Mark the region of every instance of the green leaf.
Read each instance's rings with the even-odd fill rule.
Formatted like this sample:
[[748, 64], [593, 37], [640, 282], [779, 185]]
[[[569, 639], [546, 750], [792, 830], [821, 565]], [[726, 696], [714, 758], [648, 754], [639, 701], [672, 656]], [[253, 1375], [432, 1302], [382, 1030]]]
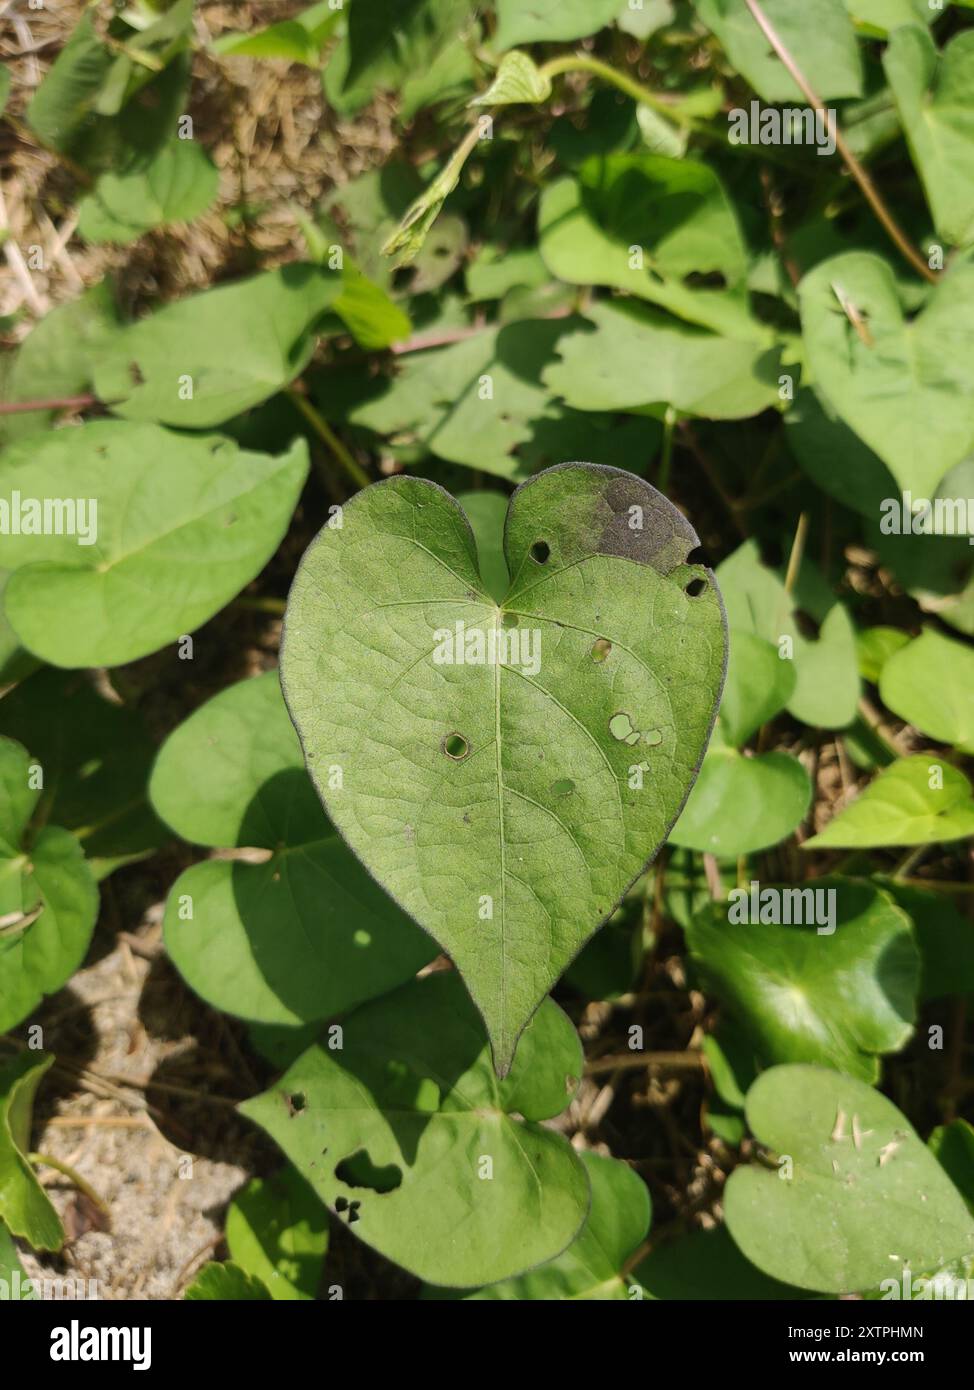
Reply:
[[974, 924], [959, 912], [946, 893], [923, 890], [893, 879], [881, 879], [882, 885], [912, 920], [921, 954], [922, 970], [920, 997], [924, 1001], [948, 996], [974, 994]]
[[[762, 564], [756, 542], [747, 541], [721, 563], [717, 571], [731, 629], [735, 634], [749, 632], [772, 643], [780, 653], [791, 651], [795, 672], [795, 688], [787, 707], [791, 715], [814, 728], [844, 728], [854, 720], [860, 693], [855, 632], [845, 607], [837, 601], [814, 569], [806, 562], [801, 571], [801, 584], [812, 592], [802, 604], [796, 595], [790, 595], [778, 575]], [[802, 608], [815, 608], [808, 615], [820, 623], [817, 638], [805, 637], [798, 625]]]
[[804, 843], [802, 849], [855, 849], [932, 844], [966, 838], [974, 833], [974, 798], [966, 775], [928, 753], [899, 759], [877, 777], [818, 834]]
[[488, 1286], [469, 1296], [470, 1301], [626, 1301], [640, 1293], [633, 1289], [633, 1281], [622, 1269], [647, 1235], [651, 1214], [650, 1195], [645, 1183], [631, 1168], [615, 1159], [584, 1151], [580, 1156], [591, 1182], [591, 1207], [581, 1231], [569, 1247], [554, 1260], [517, 1278]]
[[508, 1278], [560, 1254], [577, 1235], [590, 1205], [589, 1180], [582, 1162], [564, 1138], [539, 1122], [558, 1114], [572, 1100], [582, 1063], [580, 1044], [568, 1018], [547, 999], [526, 1029], [512, 1072], [503, 1082], [494, 1077], [486, 1034], [456, 972], [433, 973], [355, 1012], [344, 1022], [341, 1048], [312, 1047], [271, 1090], [240, 1105], [243, 1113], [266, 1129], [322, 1199], [367, 1243], [426, 1282], [464, 1288]]
[[730, 748], [714, 746], [708, 754], [684, 809], [669, 838], [673, 845], [730, 858], [768, 847], [788, 838], [805, 817], [812, 798], [812, 785], [802, 764], [786, 753], [770, 752], [747, 758]]
[[749, 632], [731, 633], [728, 672], [719, 714], [719, 722], [726, 741], [734, 748], [740, 748], [766, 723], [787, 707], [793, 695], [796, 682], [794, 662], [781, 659], [778, 648], [770, 642]]
[[933, 628], [926, 628], [920, 637], [894, 653], [883, 667], [879, 684], [881, 698], [888, 709], [929, 737], [943, 743], [955, 745], [959, 751], [974, 754], [974, 652], [968, 645], [943, 636]]
[[893, 32], [883, 58], [884, 69], [898, 108], [902, 127], [938, 232], [950, 243], [966, 246], [974, 236], [974, 32], [959, 32], [940, 53], [927, 30], [914, 25]]
[[494, 41], [496, 47], [501, 50], [512, 48], [518, 45], [537, 42], [566, 41], [587, 37], [613, 21], [622, 7], [619, 0], [533, 0], [527, 5], [521, 0], [496, 0], [498, 26]]
[[[77, 396], [91, 390], [93, 360], [119, 325], [111, 287], [108, 281], [100, 281], [71, 302], [55, 306], [41, 319], [16, 352], [8, 375], [3, 383], [4, 399], [10, 403]], [[0, 442], [5, 443], [46, 428], [54, 418], [54, 411], [31, 411], [4, 417], [0, 421]]]
[[[743, 284], [748, 256], [731, 203], [711, 167], [688, 160], [674, 160], [647, 152], [588, 159], [575, 178], [562, 178], [548, 185], [541, 194], [538, 217], [539, 250], [552, 276], [572, 284], [609, 286], [652, 302], [688, 321], [727, 336], [770, 345], [771, 331], [752, 316]], [[685, 279], [694, 274], [721, 276], [728, 288], [693, 288]]]
[[245, 1273], [261, 1281], [275, 1300], [307, 1300], [315, 1297], [328, 1245], [328, 1218], [326, 1210], [306, 1181], [289, 1166], [268, 1178], [255, 1178], [236, 1196], [228, 1209], [226, 1221], [226, 1238], [231, 1258]]
[[746, 1260], [732, 1240], [725, 1226], [709, 1230], [697, 1230], [659, 1245], [632, 1272], [643, 1288], [646, 1297], [656, 1300], [707, 1301], [767, 1301], [792, 1300], [805, 1297], [803, 1291], [770, 1278]]
[[[921, 963], [909, 919], [883, 892], [868, 883], [838, 878], [824, 878], [795, 886], [762, 884], [733, 891], [728, 903], [715, 903], [695, 917], [688, 932], [688, 945], [716, 994], [742, 1026], [766, 1063], [809, 1062], [831, 1067], [870, 1082], [880, 1079], [879, 1056], [900, 1050], [912, 1036]], [[759, 920], [774, 911], [799, 920], [799, 924]]]
[[33, 789], [38, 765], [18, 742], [0, 737], [0, 786], [5, 800], [0, 812], [0, 1033], [8, 1030], [32, 1013], [45, 996], [58, 990], [81, 964], [93, 933], [98, 907], [98, 890], [78, 841], [64, 829], [48, 825], [32, 836], [28, 829], [41, 791]]
[[465, 0], [368, 0], [368, 4], [351, 5], [345, 34], [329, 57], [323, 76], [324, 93], [329, 105], [340, 114], [349, 114], [370, 103], [378, 89], [397, 93], [402, 121], [409, 121], [421, 107], [468, 93], [477, 69], [471, 49], [479, 42], [480, 28], [474, 8]]
[[820, 398], [810, 388], [801, 388], [785, 418], [785, 434], [789, 448], [805, 473], [819, 488], [851, 509], [869, 518], [880, 516], [882, 500], [896, 496], [899, 487], [886, 465], [858, 435], [836, 415], [828, 401]]
[[[726, 660], [722, 605], [708, 570], [685, 563], [698, 538], [679, 512], [643, 480], [615, 470], [573, 463], [538, 474], [515, 493], [506, 525], [505, 550], [513, 584], [500, 610], [482, 587], [470, 525], [453, 499], [433, 484], [400, 476], [362, 491], [346, 505], [341, 529], [325, 528], [306, 553], [289, 598], [282, 662], [282, 684], [315, 784], [335, 824], [373, 874], [454, 959], [486, 1021], [501, 1074], [509, 1067], [518, 1035], [545, 993], [663, 842], [693, 782], [716, 713]], [[458, 621], [469, 635], [460, 645], [463, 663], [450, 664], [448, 644]], [[329, 768], [343, 768], [343, 789], [337, 792]]]
[[[0, 488], [22, 491], [25, 498], [84, 499], [86, 524], [80, 525], [81, 509], [75, 509], [77, 535], [7, 535], [3, 545], [14, 570], [4, 593], [7, 618], [24, 646], [46, 660], [64, 667], [119, 665], [146, 655], [192, 631], [215, 614], [258, 574], [284, 536], [307, 473], [307, 447], [301, 439], [279, 458], [243, 452], [228, 438], [182, 436], [152, 425], [113, 421], [97, 421], [13, 445], [0, 458]], [[93, 543], [80, 543], [95, 529]]]
[[536, 104], [546, 101], [552, 93], [552, 80], [533, 61], [527, 54], [513, 50], [503, 57], [489, 88], [470, 103], [475, 106], [491, 106], [526, 103]]
[[[817, 0], [813, 6], [795, 3], [791, 0], [763, 0], [762, 11], [802, 70], [809, 83], [824, 101], [862, 95], [862, 72], [857, 42], [844, 0]], [[805, 97], [773, 49], [743, 0], [698, 0], [696, 11], [703, 23], [715, 33], [732, 64], [764, 101], [777, 104]]]
[[370, 280], [346, 262], [341, 292], [330, 307], [340, 317], [361, 347], [371, 350], [383, 349], [410, 337], [412, 325], [408, 315], [389, 297], [381, 286]]
[[466, 269], [466, 283], [470, 298], [475, 301], [500, 299], [514, 288], [540, 288], [549, 282], [547, 270], [536, 247], [508, 248], [496, 243], [486, 243]]
[[157, 812], [185, 840], [218, 848], [229, 846], [250, 849], [247, 859], [211, 859], [187, 869], [174, 884], [167, 903], [164, 926], [168, 955], [193, 989], [220, 1010], [258, 1022], [290, 1025], [327, 1018], [404, 982], [433, 957], [434, 946], [376, 886], [327, 821], [305, 769], [298, 741], [281, 697], [277, 671], [232, 685], [204, 705], [172, 733], [159, 753], [149, 788]]
[[193, 220], [208, 208], [216, 198], [219, 180], [218, 171], [204, 150], [191, 140], [176, 139], [147, 158], [139, 159], [121, 172], [106, 172], [100, 176], [93, 191], [78, 203], [78, 233], [91, 243], [114, 242], [124, 244], [135, 240], [154, 228]]
[[0, 1287], [5, 1288], [5, 1298], [15, 1301], [35, 1301], [38, 1296], [36, 1290], [23, 1269], [16, 1246], [7, 1228], [0, 1221]]
[[586, 322], [575, 332], [565, 332], [557, 344], [558, 360], [544, 370], [543, 381], [571, 407], [583, 410], [624, 410], [665, 403], [684, 413], [718, 419], [741, 419], [758, 413], [778, 400], [778, 355], [752, 342], [731, 340], [674, 319], [653, 308], [627, 301], [597, 303], [585, 311]]
[[15, 1236], [26, 1239], [34, 1249], [53, 1251], [61, 1249], [65, 1236], [60, 1219], [29, 1163], [31, 1119], [36, 1091], [44, 1075], [54, 1063], [54, 1055], [37, 1055], [25, 1050], [12, 1061], [0, 1067], [0, 1222]]
[[953, 1259], [974, 1253], [974, 1228], [962, 1198], [904, 1116], [890, 1101], [863, 1082], [815, 1066], [793, 1065], [773, 1068], [760, 1076], [748, 1094], [747, 1119], [758, 1141], [793, 1161], [792, 1176], [754, 1164], [735, 1168], [725, 1191], [725, 1217], [730, 1233], [747, 1258], [770, 1276], [820, 1293], [879, 1292], [885, 1280], [900, 1282], [904, 1268], [918, 1274], [939, 1270]]
[[929, 1147], [968, 1205], [969, 1210], [974, 1211], [974, 1128], [966, 1120], [958, 1119], [948, 1125], [937, 1127], [930, 1136]]
[[864, 679], [877, 684], [883, 669], [891, 657], [910, 643], [910, 635], [901, 629], [887, 626], [877, 626], [857, 632], [856, 643], [860, 672]]
[[186, 1301], [269, 1301], [273, 1297], [264, 1283], [232, 1262], [217, 1263], [211, 1261], [201, 1268], [193, 1282], [186, 1290], [183, 1296]]
[[91, 12], [86, 12], [57, 56], [34, 95], [26, 113], [27, 122], [45, 144], [59, 151], [67, 151], [93, 114], [101, 90], [115, 59], [96, 33]]
[[974, 429], [974, 266], [959, 265], [934, 287], [919, 314], [907, 320], [890, 264], [870, 253], [856, 251], [828, 259], [806, 275], [799, 288], [805, 350], [816, 384], [839, 415], [889, 468], [900, 487], [919, 497], [932, 497], [945, 474], [969, 453]]
[[291, 18], [254, 31], [229, 32], [218, 37], [210, 44], [212, 51], [222, 56], [243, 56], [272, 59], [283, 59], [316, 68], [320, 66], [322, 49], [333, 34], [342, 18], [342, 9], [328, 0], [322, 0]]
[[207, 428], [223, 422], [266, 399], [298, 376], [310, 358], [314, 340], [310, 330], [343, 290], [342, 278], [316, 266], [294, 264], [238, 282], [209, 289], [168, 305], [119, 332], [99, 356], [94, 375], [96, 392], [116, 414], [130, 420], [153, 421], [189, 429]]
[[85, 675], [46, 669], [33, 674], [0, 700], [0, 733], [23, 744], [43, 768], [46, 818], [78, 836], [96, 874], [157, 848], [165, 838], [165, 831], [147, 804], [147, 780], [155, 749], [137, 712], [100, 695]]
[[[397, 438], [397, 442], [415, 442], [444, 459], [510, 479], [523, 477], [536, 465], [532, 453], [545, 451], [548, 433], [560, 425], [565, 415], [542, 379], [543, 369], [552, 359], [557, 341], [576, 320], [525, 319], [498, 327], [492, 327], [440, 349], [408, 354], [385, 381], [371, 377], [365, 385], [369, 395], [345, 408], [348, 421]], [[575, 452], [573, 445], [586, 441], [584, 435], [570, 428], [568, 448], [554, 450], [558, 462]], [[322, 379], [327, 402], [339, 394], [333, 378]]]

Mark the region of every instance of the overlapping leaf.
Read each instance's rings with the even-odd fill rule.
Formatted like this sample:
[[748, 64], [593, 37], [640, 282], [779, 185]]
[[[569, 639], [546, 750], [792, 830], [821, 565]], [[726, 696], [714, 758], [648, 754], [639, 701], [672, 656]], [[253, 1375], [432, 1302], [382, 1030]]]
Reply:
[[560, 1254], [578, 1233], [590, 1206], [587, 1171], [565, 1138], [539, 1123], [566, 1108], [577, 1086], [581, 1063], [580, 1045], [568, 1019], [549, 999], [528, 1026], [512, 1072], [503, 1082], [496, 1079], [483, 1026], [456, 972], [437, 972], [357, 1010], [344, 1023], [341, 1047], [313, 1046], [267, 1093], [242, 1103], [242, 1112], [265, 1128], [322, 1199], [361, 1239], [429, 1283], [467, 1288], [508, 1278]]

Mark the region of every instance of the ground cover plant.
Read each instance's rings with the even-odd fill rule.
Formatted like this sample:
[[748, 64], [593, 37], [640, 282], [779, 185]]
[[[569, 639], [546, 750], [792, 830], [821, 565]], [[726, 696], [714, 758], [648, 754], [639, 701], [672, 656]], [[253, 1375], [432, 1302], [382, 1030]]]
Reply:
[[974, 1278], [974, 856], [974, 7], [921, 0], [493, 0], [324, 0], [320, 3], [20, 5], [4, 7], [0, 211], [0, 1282], [18, 1298], [68, 1276], [117, 1299], [666, 1300], [962, 1297]]

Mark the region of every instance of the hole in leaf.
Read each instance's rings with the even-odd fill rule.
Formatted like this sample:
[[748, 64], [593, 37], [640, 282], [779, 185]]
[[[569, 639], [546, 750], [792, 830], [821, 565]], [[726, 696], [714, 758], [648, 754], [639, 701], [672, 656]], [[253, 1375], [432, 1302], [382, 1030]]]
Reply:
[[502, 618], [502, 626], [505, 628], [516, 628], [519, 624], [519, 615], [515, 613], [505, 612]]
[[695, 598], [705, 592], [708, 586], [708, 581], [704, 578], [700, 577], [696, 577], [687, 584], [684, 591], [688, 597]]
[[709, 568], [709, 563], [704, 550], [703, 546], [696, 546], [687, 555], [685, 561], [686, 565], [701, 565]]
[[[335, 1177], [349, 1187], [367, 1189], [380, 1194], [391, 1192], [401, 1185], [403, 1176], [402, 1171], [397, 1165], [391, 1164], [383, 1166], [374, 1164], [366, 1150], [360, 1149], [339, 1163], [335, 1170]], [[360, 1204], [354, 1201], [353, 1207]]]
[[560, 779], [552, 784], [550, 788], [552, 795], [557, 796], [566, 796], [574, 792], [576, 784], [572, 779]]
[[304, 1111], [306, 1107], [306, 1096], [302, 1093], [295, 1093], [286, 1097], [288, 1109], [292, 1117]]
[[530, 550], [531, 558], [540, 564], [546, 563], [550, 556], [550, 548], [548, 544], [542, 540], [538, 540], [532, 545]]
[[445, 736], [441, 745], [442, 751], [453, 760], [458, 761], [462, 760], [470, 753], [470, 745], [468, 740], [461, 734], [454, 732]]
[[603, 662], [612, 650], [612, 643], [607, 639], [599, 637], [593, 645], [591, 652], [592, 659], [596, 662]]

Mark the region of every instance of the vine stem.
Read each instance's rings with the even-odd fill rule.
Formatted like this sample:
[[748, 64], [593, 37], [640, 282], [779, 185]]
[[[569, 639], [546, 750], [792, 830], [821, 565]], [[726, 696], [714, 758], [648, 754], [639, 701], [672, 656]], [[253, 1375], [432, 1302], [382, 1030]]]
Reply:
[[0, 415], [57, 410], [84, 410], [98, 403], [98, 398], [89, 392], [80, 395], [43, 399], [37, 399], [0, 403]]
[[97, 1208], [107, 1215], [111, 1214], [107, 1203], [87, 1181], [70, 1165], [54, 1156], [43, 1153], [33, 1152], [28, 1154], [28, 1158], [31, 1163], [49, 1167], [59, 1172], [70, 1180], [74, 1186], [93, 1202]]
[[306, 396], [292, 386], [287, 388], [286, 393], [288, 397], [318, 436], [322, 439], [351, 480], [360, 488], [368, 487], [371, 481], [367, 473], [356, 460], [328, 423]]
[[558, 57], [543, 65], [539, 72], [546, 78], [551, 79], [559, 75], [576, 71], [585, 72], [601, 78], [635, 100], [687, 129], [702, 133], [712, 134], [707, 127], [669, 103], [628, 75], [595, 58], [581, 54]]
[[842, 132], [763, 10], [758, 0], [745, 0], [747, 7], [767, 40], [811, 106], [825, 114], [831, 128], [837, 148], [851, 175], [856, 181], [876, 216], [903, 256], [923, 278], [932, 283], [938, 283], [939, 275], [932, 270], [901, 229], [866, 170], [849, 146]]

